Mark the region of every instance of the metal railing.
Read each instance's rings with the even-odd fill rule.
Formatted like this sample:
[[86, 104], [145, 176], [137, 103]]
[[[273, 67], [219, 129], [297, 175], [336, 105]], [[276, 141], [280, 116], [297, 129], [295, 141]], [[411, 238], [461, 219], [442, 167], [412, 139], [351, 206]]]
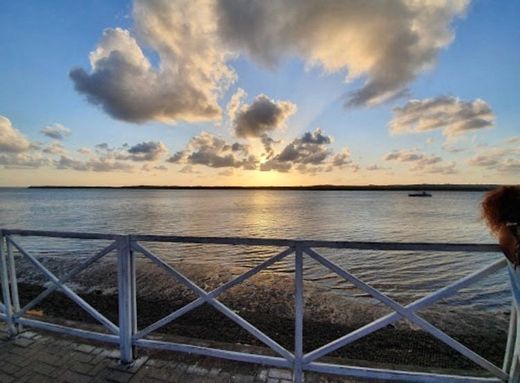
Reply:
[[[455, 282], [405, 306], [400, 304], [317, 252], [320, 248], [391, 251], [446, 252], [500, 252], [498, 245], [490, 244], [407, 243], [327, 241], [246, 238], [193, 237], [149, 235], [123, 235], [2, 229], [0, 233], [0, 273], [3, 295], [0, 305], [0, 318], [6, 322], [10, 334], [15, 336], [22, 325], [88, 339], [119, 344], [121, 363], [133, 363], [135, 347], [169, 350], [292, 369], [294, 382], [303, 382], [305, 371], [362, 378], [416, 382], [520, 382], [520, 335], [517, 330], [520, 322], [516, 296], [513, 300], [508, 338], [503, 366], [499, 367], [462, 344], [421, 317], [417, 312], [506, 267], [509, 263], [503, 258]], [[442, 374], [352, 366], [318, 362], [320, 358], [403, 318], [408, 320], [486, 370], [491, 377]], [[393, 312], [308, 353], [303, 352], [304, 285], [303, 280], [303, 262], [305, 257], [311, 258], [391, 309]], [[294, 350], [288, 350], [218, 300], [218, 296], [291, 254], [295, 254], [294, 261], [295, 278], [294, 295]], [[144, 246], [141, 242], [161, 242], [191, 244], [207, 244], [282, 247], [282, 251], [240, 275], [211, 291], [206, 291]], [[152, 333], [205, 303], [209, 304], [274, 351], [275, 356], [233, 351], [145, 338]], [[137, 329], [136, 284], [135, 253], [140, 253], [198, 296], [195, 300], [143, 329]], [[67, 282], [91, 265], [111, 252], [117, 252], [118, 300], [119, 324], [113, 323], [67, 286]], [[55, 275], [14, 239], [20, 236], [81, 239], [86, 240], [109, 240], [111, 243], [60, 278]], [[51, 323], [26, 317], [28, 312], [56, 290], [61, 291], [108, 330], [108, 334]], [[13, 247], [49, 280], [46, 289], [24, 307], [20, 306]], [[511, 281], [520, 285], [520, 274], [510, 267]]]

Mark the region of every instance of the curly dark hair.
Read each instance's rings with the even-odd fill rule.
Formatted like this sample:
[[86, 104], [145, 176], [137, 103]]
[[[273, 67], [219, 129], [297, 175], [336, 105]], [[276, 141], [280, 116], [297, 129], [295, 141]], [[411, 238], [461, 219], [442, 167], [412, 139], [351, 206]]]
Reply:
[[520, 185], [515, 186], [502, 186], [486, 193], [481, 203], [481, 214], [484, 219], [491, 230], [496, 233], [507, 223], [520, 222]]

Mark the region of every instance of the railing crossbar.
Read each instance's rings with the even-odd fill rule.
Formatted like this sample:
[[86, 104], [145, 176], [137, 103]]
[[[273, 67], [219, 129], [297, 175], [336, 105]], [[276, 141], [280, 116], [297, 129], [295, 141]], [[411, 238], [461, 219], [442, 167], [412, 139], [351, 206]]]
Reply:
[[12, 245], [16, 247], [20, 253], [24, 256], [38, 269], [53, 283], [71, 299], [95, 319], [105, 326], [108, 329], [115, 334], [119, 333], [119, 328], [107, 318], [100, 313], [82, 298], [67, 286], [60, 283], [59, 279], [34, 257], [26, 251], [10, 237], [8, 235], [7, 240], [12, 243]]
[[[405, 306], [408, 310], [416, 311], [427, 307], [441, 300], [454, 294], [458, 291], [494, 273], [507, 265], [507, 260], [501, 259], [487, 266], [482, 269], [470, 274], [447, 286], [436, 291]], [[306, 354], [304, 358], [304, 363], [308, 363], [326, 355], [344, 346], [362, 338], [402, 318], [398, 313], [393, 312], [375, 320], [350, 333]]]
[[67, 335], [74, 336], [78, 336], [83, 338], [102, 342], [117, 343], [119, 342], [119, 338], [117, 335], [107, 334], [91, 331], [80, 329], [73, 328], [53, 323], [30, 319], [25, 318], [21, 318], [16, 321], [23, 325], [29, 326], [33, 328], [37, 328], [42, 330], [51, 331]]
[[17, 318], [21, 317], [44, 300], [47, 297], [59, 288], [59, 286], [65, 284], [71, 279], [75, 277], [91, 265], [112, 251], [117, 247], [117, 243], [113, 242], [93, 256], [89, 258], [84, 262], [78, 265], [63, 277], [59, 279], [59, 284], [53, 284], [49, 286], [35, 298], [22, 308], [18, 311], [14, 313], [14, 317]]
[[136, 345], [140, 347], [166, 350], [189, 353], [238, 361], [261, 364], [289, 369], [293, 367], [291, 362], [284, 358], [270, 356], [250, 353], [239, 352], [193, 345], [145, 339], [136, 340]]
[[[211, 291], [207, 295], [208, 298], [216, 298], [223, 293], [235, 286], [250, 278], [275, 263], [281, 260], [292, 253], [295, 249], [289, 248], [273, 256], [251, 269]], [[180, 308], [137, 333], [134, 337], [134, 339], [139, 339], [145, 337], [154, 331], [164, 326], [183, 315], [205, 303], [203, 298], [199, 297], [194, 301]], [[139, 251], [137, 247], [133, 250]]]
[[424, 319], [387, 296], [346, 271], [331, 261], [326, 259], [311, 249], [306, 248], [305, 252], [314, 259], [340, 276], [351, 282], [353, 284], [392, 309], [404, 318], [406, 318], [449, 346], [501, 379], [508, 379], [508, 374], [498, 367], [440, 330]]
[[240, 316], [223, 304], [214, 298], [208, 297], [208, 293], [206, 292], [188, 278], [171, 266], [155, 255], [139, 243], [135, 243], [135, 249], [140, 252], [174, 277], [178, 281], [188, 287], [203, 299], [209, 304], [233, 321], [256, 338], [287, 359], [292, 361], [295, 357], [289, 351], [253, 325]]
[[428, 383], [503, 383], [503, 379], [495, 378], [470, 376], [466, 376], [408, 371], [380, 369], [374, 368], [340, 365], [325, 363], [318, 363], [314, 362], [304, 367], [306, 371], [329, 374], [333, 374], [358, 378], [384, 380], [391, 380], [401, 382]]

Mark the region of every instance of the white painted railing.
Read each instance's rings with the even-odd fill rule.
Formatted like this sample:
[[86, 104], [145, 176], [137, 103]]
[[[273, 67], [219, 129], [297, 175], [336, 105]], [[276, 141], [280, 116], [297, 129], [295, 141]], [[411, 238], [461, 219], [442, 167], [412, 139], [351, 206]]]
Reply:
[[[135, 347], [158, 349], [190, 353], [292, 369], [294, 382], [303, 382], [304, 371], [372, 379], [415, 382], [520, 382], [520, 336], [519, 332], [520, 272], [516, 270], [503, 258], [431, 294], [404, 306], [363, 281], [317, 252], [318, 248], [395, 251], [442, 252], [500, 252], [498, 245], [488, 244], [407, 243], [326, 241], [244, 238], [191, 237], [144, 235], [123, 235], [0, 229], [0, 273], [3, 295], [0, 305], [0, 319], [6, 321], [10, 334], [14, 336], [25, 326], [101, 341], [119, 344], [121, 363], [133, 363]], [[500, 270], [508, 266], [512, 284], [513, 301], [508, 339], [503, 366], [499, 367], [468, 348], [421, 317], [417, 312]], [[429, 373], [339, 365], [317, 362], [319, 358], [372, 333], [402, 318], [407, 319], [488, 371], [489, 377]], [[309, 353], [303, 353], [303, 328], [304, 306], [303, 263], [305, 257], [310, 257], [390, 308], [394, 311]], [[226, 291], [293, 253], [295, 254], [295, 319], [294, 350], [288, 350], [216, 299]], [[213, 290], [207, 292], [144, 246], [141, 242], [163, 242], [193, 244], [210, 244], [281, 247], [285, 249], [237, 277]], [[207, 303], [236, 323], [274, 351], [277, 356], [270, 356], [148, 339], [148, 335], [205, 303]], [[137, 329], [135, 253], [140, 253], [196, 294], [197, 299], [145, 328]], [[101, 314], [67, 286], [67, 282], [110, 252], [117, 252], [119, 321], [117, 325]], [[80, 239], [85, 240], [110, 240], [111, 244], [68, 272], [64, 277], [58, 278], [14, 239], [21, 236]], [[25, 317], [28, 312], [58, 289], [109, 330], [108, 334], [55, 324]], [[24, 307], [20, 307], [13, 247], [52, 282], [46, 289]]]

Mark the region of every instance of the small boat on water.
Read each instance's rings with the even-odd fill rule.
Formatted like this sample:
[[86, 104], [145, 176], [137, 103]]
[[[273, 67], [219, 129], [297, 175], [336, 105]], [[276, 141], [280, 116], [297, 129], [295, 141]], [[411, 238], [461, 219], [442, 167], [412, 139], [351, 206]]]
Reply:
[[432, 195], [431, 194], [424, 191], [421, 192], [411, 193], [408, 194], [409, 197], [432, 197]]

